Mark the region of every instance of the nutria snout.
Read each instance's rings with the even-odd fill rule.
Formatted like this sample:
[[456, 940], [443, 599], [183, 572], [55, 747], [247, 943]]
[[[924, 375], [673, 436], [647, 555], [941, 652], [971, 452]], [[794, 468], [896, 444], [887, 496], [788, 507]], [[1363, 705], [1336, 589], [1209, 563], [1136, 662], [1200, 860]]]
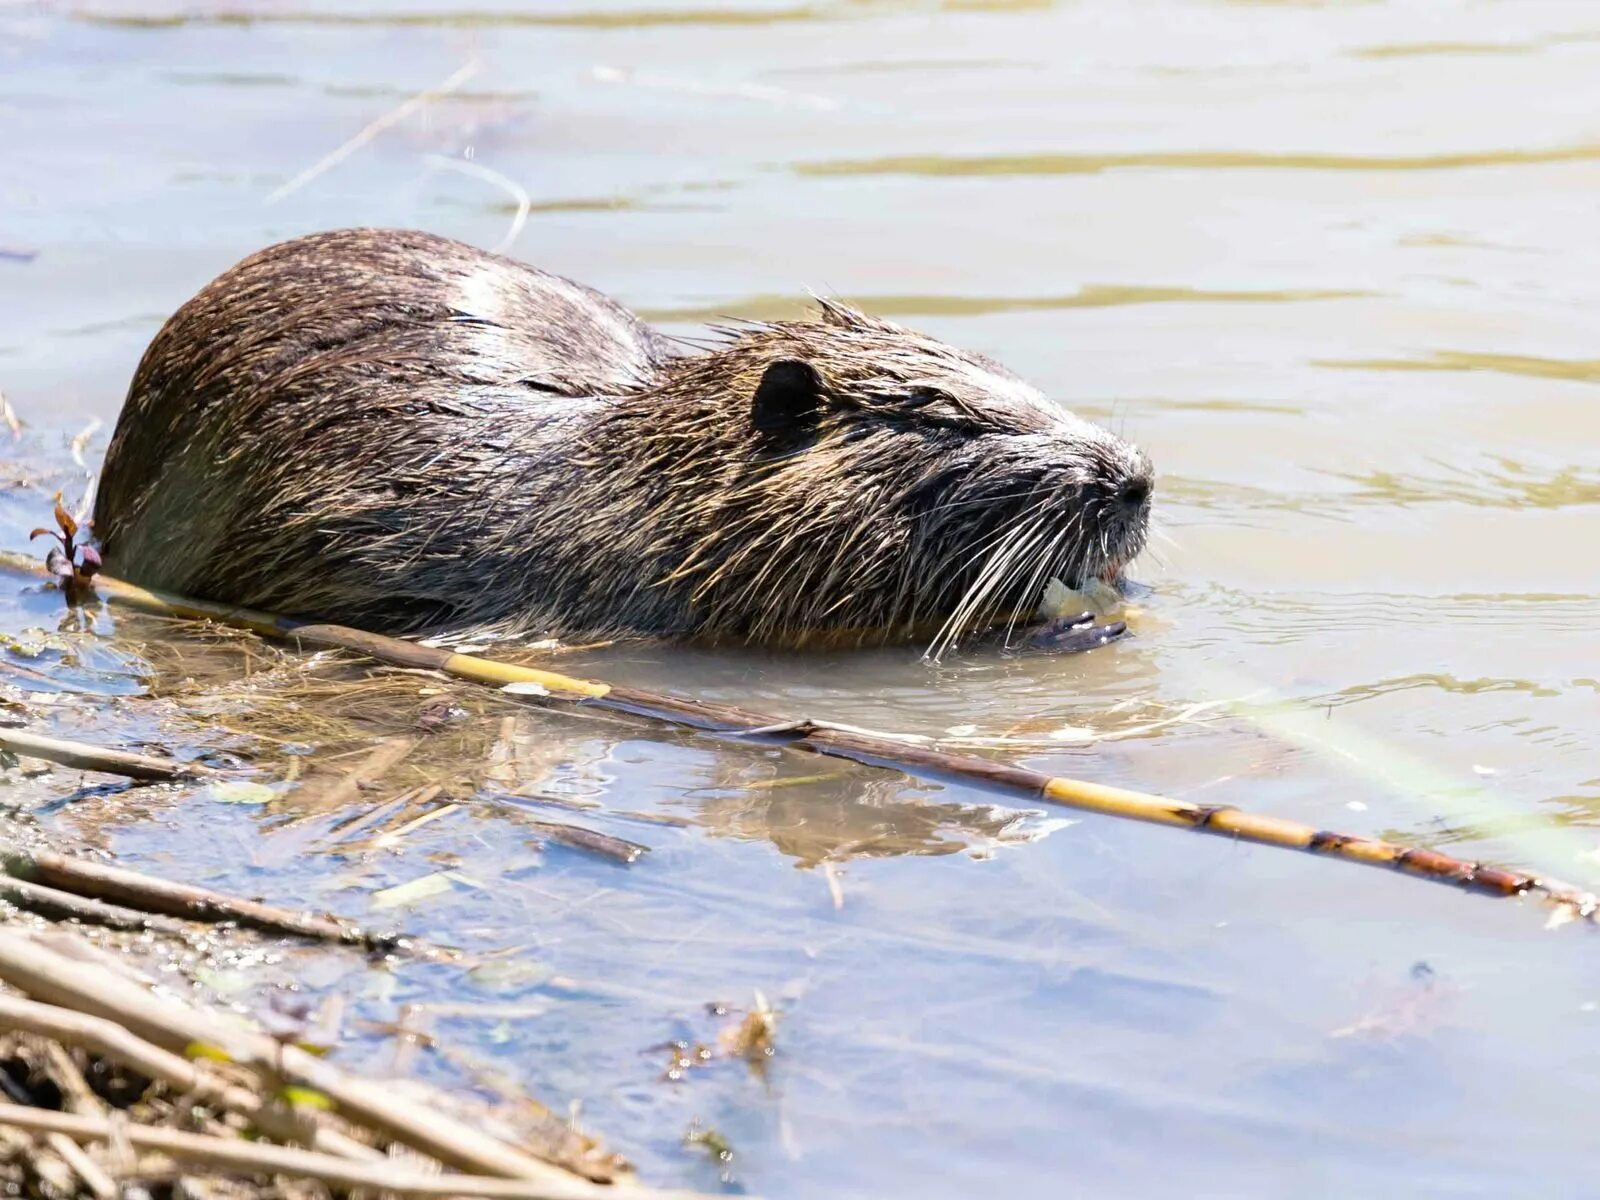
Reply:
[[699, 352], [684, 353], [615, 302], [578, 284], [440, 237], [405, 231], [349, 230], [284, 242], [243, 261], [198, 293], [159, 332], [140, 363], [106, 461], [96, 517], [108, 568], [147, 586], [391, 632], [547, 633], [584, 638], [636, 634], [782, 645], [931, 639], [937, 649], [1033, 610], [1053, 577], [1073, 586], [1116, 577], [1144, 545], [1154, 477], [1148, 459], [1131, 444], [1063, 409], [994, 361], [825, 299], [812, 319], [721, 328]]

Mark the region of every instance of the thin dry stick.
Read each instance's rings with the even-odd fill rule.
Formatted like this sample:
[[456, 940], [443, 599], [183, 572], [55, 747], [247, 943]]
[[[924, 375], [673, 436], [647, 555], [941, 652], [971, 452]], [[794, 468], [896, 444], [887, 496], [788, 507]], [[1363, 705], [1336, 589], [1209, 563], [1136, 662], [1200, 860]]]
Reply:
[[268, 194], [263, 203], [269, 205], [276, 203], [338, 164], [386, 130], [428, 104], [453, 92], [476, 73], [479, 65], [475, 60], [459, 68], [439, 85], [416, 94], [394, 109], [374, 120], [340, 146]]
[[415, 805], [427, 804], [443, 792], [442, 785], [431, 784], [409, 789], [346, 823], [328, 830], [323, 840], [312, 848], [317, 850], [342, 852], [356, 840], [357, 836], [365, 833], [389, 818]]
[[141, 781], [165, 781], [214, 775], [216, 771], [199, 764], [181, 763], [128, 751], [97, 746], [92, 744], [34, 734], [12, 729], [0, 729], [0, 748], [21, 756], [43, 759], [68, 767], [118, 775]]
[[[527, 1181], [454, 1174], [430, 1175], [402, 1168], [355, 1162], [305, 1150], [183, 1132], [150, 1125], [126, 1123], [121, 1132], [136, 1149], [156, 1151], [176, 1159], [256, 1174], [279, 1174], [320, 1181], [333, 1189], [359, 1189], [410, 1197], [470, 1196], [494, 1200], [595, 1200], [625, 1196], [640, 1200], [690, 1200], [700, 1194], [629, 1187], [621, 1189], [571, 1181]], [[105, 1141], [113, 1135], [110, 1121], [0, 1102], [0, 1124], [20, 1129], [61, 1132], [81, 1142]]]
[[183, 924], [173, 919], [99, 901], [23, 880], [0, 875], [0, 898], [19, 908], [52, 920], [76, 920], [83, 923], [111, 929], [140, 931], [183, 932]]
[[173, 1053], [186, 1053], [197, 1044], [213, 1047], [266, 1080], [309, 1088], [326, 1096], [342, 1116], [458, 1169], [548, 1185], [554, 1195], [581, 1177], [610, 1179], [604, 1163], [551, 1163], [532, 1156], [480, 1129], [448, 1116], [435, 1105], [415, 1101], [382, 1084], [349, 1076], [332, 1064], [292, 1045], [285, 1045], [242, 1024], [131, 985], [125, 976], [95, 964], [75, 961], [45, 948], [36, 938], [0, 928], [0, 980], [42, 1002], [114, 1020], [135, 1035]]
[[55, 1042], [47, 1042], [44, 1047], [45, 1055], [49, 1063], [49, 1074], [62, 1093], [65, 1109], [87, 1115], [103, 1115], [105, 1108], [104, 1104], [88, 1085], [87, 1081], [67, 1050]]
[[[924, 778], [954, 778], [1000, 792], [1077, 809], [1379, 866], [1501, 897], [1535, 893], [1591, 919], [1600, 909], [1596, 895], [1552, 879], [1463, 860], [1433, 850], [1325, 830], [1284, 818], [1248, 813], [1227, 805], [1207, 805], [1040, 772], [972, 755], [953, 753], [868, 731], [807, 719], [784, 721], [729, 705], [689, 699], [590, 680], [451, 651], [337, 625], [301, 622], [267, 613], [153, 591], [107, 576], [96, 576], [94, 585], [111, 601], [146, 612], [219, 621], [304, 646], [352, 650], [400, 666], [435, 670], [486, 684], [537, 683], [557, 699], [590, 703], [701, 730], [763, 737], [805, 751], [903, 771]], [[17, 564], [15, 556], [2, 556], [0, 566]], [[40, 568], [29, 560], [26, 569], [37, 576]]]
[[131, 909], [208, 923], [231, 922], [257, 930], [319, 940], [342, 942], [380, 950], [393, 948], [393, 937], [370, 933], [352, 924], [306, 913], [299, 913], [118, 868], [40, 850], [0, 850], [0, 870], [14, 878]]

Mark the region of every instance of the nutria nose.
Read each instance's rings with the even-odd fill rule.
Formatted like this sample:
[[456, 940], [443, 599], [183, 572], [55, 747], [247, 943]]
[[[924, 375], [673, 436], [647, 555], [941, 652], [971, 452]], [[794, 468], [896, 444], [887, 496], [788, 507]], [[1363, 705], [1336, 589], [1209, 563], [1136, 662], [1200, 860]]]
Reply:
[[1152, 489], [1151, 481], [1146, 477], [1139, 476], [1129, 479], [1122, 484], [1117, 494], [1117, 498], [1121, 505], [1130, 510], [1135, 510], [1143, 506], [1148, 499]]

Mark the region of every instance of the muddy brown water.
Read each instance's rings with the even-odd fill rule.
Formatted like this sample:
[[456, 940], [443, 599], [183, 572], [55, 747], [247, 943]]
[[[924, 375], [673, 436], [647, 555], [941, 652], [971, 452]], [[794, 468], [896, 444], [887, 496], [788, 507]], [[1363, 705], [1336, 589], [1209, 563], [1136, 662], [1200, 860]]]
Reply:
[[[1134, 572], [1152, 586], [1131, 641], [1083, 658], [1017, 660], [971, 652], [930, 667], [913, 651], [806, 657], [631, 647], [583, 653], [567, 665], [617, 680], [896, 730], [1023, 742], [1002, 752], [1054, 771], [1268, 811], [1600, 882], [1600, 9], [1590, 3], [852, 3], [88, 0], [0, 7], [0, 385], [28, 428], [0, 450], [0, 534], [18, 548], [61, 489], [95, 466], [136, 358], [164, 315], [227, 263], [273, 238], [348, 223], [413, 224], [493, 246], [529, 204], [512, 252], [615, 293], [676, 333], [716, 317], [791, 313], [806, 287], [831, 292], [1003, 359], [1070, 405], [1145, 443], [1158, 465], [1161, 538]], [[366, 917], [381, 890], [447, 871], [446, 891], [377, 915], [495, 959], [384, 971], [300, 952], [285, 960], [313, 997], [344, 996], [348, 1061], [392, 1070], [397, 1046], [380, 1028], [409, 1004], [439, 1039], [402, 1069], [468, 1088], [499, 1074], [559, 1106], [570, 1102], [653, 1182], [796, 1195], [1259, 1196], [1594, 1194], [1600, 947], [1584, 927], [1545, 930], [1545, 912], [1351, 867], [1071, 813], [1010, 814], [976, 792], [631, 725], [545, 714], [468, 694], [465, 709], [362, 805], [435, 777], [459, 806], [365, 854], [327, 852], [333, 820], [284, 786], [270, 803], [80, 785], [70, 774], [12, 781], [7, 802], [170, 876]], [[279, 786], [298, 755], [313, 782], [380, 737], [411, 736], [430, 681], [390, 677], [359, 700], [276, 690], [271, 653], [106, 614], [67, 628], [56, 597], [4, 584], [4, 689], [60, 730], [173, 750], [248, 755]], [[711, 1043], [759, 990], [780, 1012], [776, 1055], [760, 1073], [724, 1059], [666, 1080], [669, 1040]], [[576, 820], [653, 848], [629, 868], [542, 841], [531, 820]], [[728, 1163], [682, 1140], [697, 1120], [733, 1147]], [[449, 93], [373, 129], [412, 95], [450, 81]], [[255, 995], [239, 964], [209, 981]], [[370, 138], [306, 176], [365, 128]]]

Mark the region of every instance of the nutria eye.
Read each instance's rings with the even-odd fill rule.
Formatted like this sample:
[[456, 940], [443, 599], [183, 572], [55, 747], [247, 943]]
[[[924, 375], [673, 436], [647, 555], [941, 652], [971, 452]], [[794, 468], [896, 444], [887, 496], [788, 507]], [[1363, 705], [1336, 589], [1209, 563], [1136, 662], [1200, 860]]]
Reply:
[[810, 433], [819, 421], [823, 405], [822, 382], [816, 370], [807, 363], [794, 360], [782, 360], [770, 364], [766, 369], [752, 399], [750, 415], [753, 426], [762, 434], [782, 440]]

